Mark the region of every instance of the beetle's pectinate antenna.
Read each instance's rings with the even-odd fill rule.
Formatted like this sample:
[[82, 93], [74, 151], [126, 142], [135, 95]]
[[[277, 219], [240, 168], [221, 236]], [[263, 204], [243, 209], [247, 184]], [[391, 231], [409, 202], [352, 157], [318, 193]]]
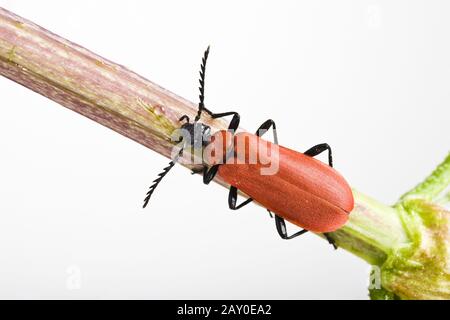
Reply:
[[145, 199], [144, 202], [143, 208], [146, 208], [150, 200], [152, 195], [159, 184], [162, 180], [167, 174], [175, 165], [175, 161], [171, 161], [167, 167], [163, 169], [163, 171], [159, 174], [157, 179], [153, 181], [153, 185], [150, 187]]
[[144, 200], [144, 203], [143, 208], [146, 208], [150, 200], [152, 195], [157, 187], [163, 179], [175, 165], [180, 157], [183, 155], [184, 148], [182, 148], [176, 156], [169, 164], [166, 168], [164, 168], [162, 172], [158, 175], [158, 178], [153, 181], [153, 183], [149, 189]]
[[204, 103], [205, 99], [205, 86], [206, 68], [207, 60], [209, 55], [210, 49], [210, 45], [206, 50], [202, 59], [202, 61], [200, 73], [200, 79], [199, 81], [200, 85], [199, 89], [200, 93], [199, 98], [200, 99], [198, 107], [198, 111], [197, 115], [195, 119], [195, 122], [199, 121], [201, 117], [203, 111], [208, 112], [206, 113], [212, 114], [212, 112], [206, 108]]

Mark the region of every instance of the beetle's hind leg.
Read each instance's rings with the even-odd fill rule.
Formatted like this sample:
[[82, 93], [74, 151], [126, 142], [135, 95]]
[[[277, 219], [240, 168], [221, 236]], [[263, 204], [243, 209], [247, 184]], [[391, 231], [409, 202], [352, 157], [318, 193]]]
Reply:
[[253, 199], [251, 198], [248, 199], [241, 203], [242, 204], [237, 205], [238, 191], [237, 187], [231, 186], [229, 190], [229, 195], [228, 200], [229, 208], [232, 210], [238, 210], [252, 202], [253, 202]]
[[[285, 220], [277, 215], [275, 215], [275, 219], [276, 227], [278, 233], [282, 239], [288, 240], [293, 239], [308, 232], [308, 230], [301, 230], [294, 234], [289, 236], [287, 233], [287, 230]], [[260, 137], [264, 136], [271, 127], [273, 131], [273, 138], [274, 144], [278, 144], [278, 139], [276, 123], [271, 118], [262, 124], [258, 129], [256, 133], [257, 136]], [[273, 218], [271, 211], [267, 210], [272, 218]], [[241, 206], [245, 205], [245, 202]]]
[[289, 240], [293, 239], [308, 232], [308, 230], [301, 230], [294, 234], [289, 236], [287, 233], [287, 229], [286, 227], [285, 220], [277, 215], [275, 215], [275, 217], [276, 227], [279, 234], [282, 239]]
[[314, 157], [324, 152], [324, 151], [328, 151], [328, 162], [330, 167], [333, 167], [333, 160], [331, 147], [326, 143], [325, 143], [314, 146], [305, 152], [303, 153], [306, 155], [312, 157]]
[[194, 168], [191, 170], [191, 174], [193, 175], [203, 173], [204, 171], [204, 167], [200, 167], [202, 168]]
[[338, 247], [335, 242], [334, 240], [329, 233], [325, 233], [323, 234], [329, 243], [330, 244], [334, 247], [335, 250], [339, 249], [338, 248]]
[[[328, 144], [324, 143], [315, 146], [306, 151], [304, 154], [313, 157], [318, 155], [325, 151], [328, 151], [328, 158], [329, 166], [333, 168], [333, 163], [332, 152], [331, 148]], [[336, 249], [338, 248], [334, 240], [330, 235], [329, 233], [324, 233], [325, 238], [326, 238], [331, 245]]]

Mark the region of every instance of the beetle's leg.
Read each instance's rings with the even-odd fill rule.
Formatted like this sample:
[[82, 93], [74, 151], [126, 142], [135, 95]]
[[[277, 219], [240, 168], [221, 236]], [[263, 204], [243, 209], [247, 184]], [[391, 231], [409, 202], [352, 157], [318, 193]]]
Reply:
[[[289, 240], [293, 239], [308, 232], [308, 230], [303, 229], [294, 234], [290, 236], [287, 235], [286, 223], [285, 222], [284, 218], [280, 217], [279, 216], [275, 214], [275, 218], [276, 228], [278, 232], [282, 239]], [[268, 210], [271, 216], [272, 218], [272, 213]], [[324, 234], [327, 238], [328, 240], [328, 235]]]
[[[275, 221], [277, 230], [282, 239], [289, 240], [295, 238], [308, 232], [308, 230], [301, 230], [294, 234], [290, 236], [287, 233], [286, 225], [285, 220], [281, 217], [275, 214]], [[276, 125], [273, 120], [270, 119], [263, 123], [258, 130], [258, 136], [264, 135], [271, 126], [273, 128], [274, 142], [276, 144], [278, 144], [278, 141]], [[332, 166], [332, 162], [331, 151], [330, 147], [327, 145], [319, 145], [314, 147], [307, 151], [308, 155], [313, 156], [319, 154], [325, 150], [329, 150], [329, 158], [330, 166]], [[327, 240], [329, 237], [326, 233]]]
[[275, 215], [275, 217], [276, 227], [279, 234], [282, 239], [289, 240], [295, 238], [308, 232], [308, 230], [301, 230], [298, 232], [290, 236], [287, 233], [286, 225], [284, 219], [280, 217], [277, 215]]
[[241, 203], [242, 204], [237, 205], [238, 191], [238, 190], [236, 187], [232, 186], [230, 188], [228, 200], [229, 208], [232, 210], [238, 210], [245, 206], [253, 201], [252, 197], [248, 199]]
[[[228, 200], [230, 210], [238, 210], [245, 206], [253, 201], [253, 199], [249, 198], [239, 205], [237, 205], [238, 191], [239, 190], [235, 187], [231, 186], [230, 188]], [[276, 131], [276, 125], [274, 121], [270, 119], [269, 119], [260, 126], [256, 132], [256, 135], [259, 137], [263, 136], [272, 126], [273, 128], [274, 140], [275, 144], [278, 144], [278, 139]], [[272, 215], [268, 209], [270, 215], [272, 218]]]
[[215, 177], [218, 171], [219, 165], [214, 165], [209, 169], [205, 166], [203, 170], [203, 180], [204, 184], [208, 185]]
[[190, 121], [190, 120], [189, 116], [186, 115], [182, 116], [179, 120], [179, 122], [186, 121], [188, 124]]
[[[294, 234], [290, 236], [287, 235], [287, 230], [285, 220], [281, 217], [275, 214], [275, 218], [276, 228], [278, 233], [282, 239], [286, 240], [290, 240], [295, 238], [308, 232], [308, 230], [303, 229]], [[272, 214], [270, 210], [268, 210], [269, 213], [272, 218]]]
[[[260, 137], [264, 135], [272, 126], [273, 130], [274, 143], [278, 145], [278, 138], [276, 124], [272, 119], [269, 119], [261, 125], [257, 131], [257, 135]], [[285, 223], [284, 219], [278, 216], [276, 216], [276, 221], [277, 229], [281, 236], [280, 230], [286, 230]], [[297, 232], [294, 236], [288, 237], [286, 233], [283, 233], [282, 239], [291, 239], [295, 237], [305, 233], [309, 231], [306, 230], [302, 230], [302, 231]], [[268, 211], [271, 218], [273, 218], [273, 216], [270, 210], [266, 210]]]
[[329, 233], [325, 233], [323, 234], [329, 243], [330, 244], [334, 247], [335, 251], [336, 249], [337, 251], [338, 247], [335, 242], [333, 238], [331, 237]]
[[278, 145], [278, 139], [276, 125], [274, 121], [270, 119], [269, 119], [260, 126], [257, 131], [256, 134], [258, 137], [262, 137], [272, 126], [273, 129], [274, 143]]
[[215, 114], [211, 114], [211, 116], [214, 120], [215, 119], [221, 118], [229, 116], [233, 116], [232, 120], [231, 120], [229, 125], [228, 130], [233, 131], [232, 133], [234, 134], [234, 133], [239, 127], [240, 121], [240, 117], [239, 113], [231, 111], [232, 112], [219, 113]]
[[196, 168], [192, 169], [191, 174], [193, 175], [201, 173], [205, 172], [204, 171], [204, 167], [200, 168]]
[[[281, 238], [287, 240], [293, 239], [308, 232], [308, 230], [301, 230], [294, 234], [289, 236], [287, 233], [286, 225], [285, 220], [277, 215], [275, 215], [275, 218], [276, 228]], [[270, 119], [269, 119], [261, 125], [257, 132], [258, 137], [259, 136], [263, 136], [272, 126], [273, 131], [274, 141], [275, 144], [278, 144], [278, 139], [276, 125], [274, 121]], [[272, 218], [272, 215], [271, 213], [268, 209], [268, 211]]]
[[333, 167], [333, 163], [332, 152], [331, 147], [327, 144], [325, 143], [314, 146], [305, 152], [304, 153], [304, 154], [309, 156], [314, 157], [322, 153], [323, 152], [328, 150], [328, 158], [329, 166], [332, 167]]
[[[233, 117], [229, 125], [228, 130], [232, 131], [233, 134], [238, 129], [240, 121], [240, 115], [236, 112], [227, 112], [223, 113], [213, 114], [210, 116], [214, 119], [223, 118], [221, 117], [233, 116]], [[218, 169], [220, 165], [214, 165], [209, 170], [206, 166], [203, 171], [203, 181], [205, 184], [209, 184], [214, 178], [218, 171]]]
[[[333, 167], [332, 151], [330, 146], [328, 144], [324, 143], [325, 144], [320, 144], [313, 147], [306, 151], [304, 154], [313, 157], [320, 154], [321, 153], [328, 150], [328, 160], [330, 167]], [[338, 248], [334, 240], [330, 235], [329, 233], [324, 233], [325, 238], [326, 238], [331, 245], [336, 249]]]
[[[199, 98], [200, 98], [198, 111], [195, 120], [195, 122], [199, 121], [204, 110], [207, 113], [214, 119], [220, 118], [228, 116], [233, 115], [233, 117], [229, 125], [228, 129], [233, 131], [233, 135], [239, 126], [240, 120], [240, 115], [236, 112], [230, 112], [215, 114], [206, 108], [204, 103], [205, 97], [205, 86], [206, 70], [206, 66], [210, 50], [209, 45], [206, 50], [202, 59], [200, 74], [200, 79], [199, 81], [200, 85], [199, 89], [200, 93]], [[209, 184], [214, 178], [217, 173], [218, 169], [218, 165], [209, 168], [209, 171], [206, 166], [203, 170], [203, 180], [205, 184]], [[195, 169], [192, 174], [199, 173]]]

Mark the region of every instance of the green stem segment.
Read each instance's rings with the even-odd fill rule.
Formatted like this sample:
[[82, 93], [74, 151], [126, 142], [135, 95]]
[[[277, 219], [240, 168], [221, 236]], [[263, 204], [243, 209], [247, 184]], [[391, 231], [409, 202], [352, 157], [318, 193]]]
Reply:
[[362, 258], [372, 265], [381, 265], [387, 258], [393, 247], [401, 246], [409, 242], [408, 237], [403, 227], [402, 221], [397, 211], [393, 208], [382, 204], [373, 199], [354, 190], [355, 204], [355, 210], [350, 214], [350, 219], [346, 226], [331, 235], [339, 246]]
[[[178, 120], [183, 114], [194, 118], [197, 110], [196, 105], [164, 89], [119, 65], [107, 60], [0, 7], [0, 74], [65, 106], [167, 157], [171, 154], [173, 147], [171, 136], [175, 128], [179, 126]], [[450, 170], [449, 157], [432, 176], [401, 199], [395, 207], [386, 206], [358, 192], [354, 192], [356, 205], [346, 226], [332, 235], [339, 246], [373, 264], [383, 268], [382, 284], [384, 289], [402, 298], [419, 297], [418, 290], [424, 292], [434, 291], [433, 295], [429, 294], [422, 297], [447, 297], [445, 278], [449, 273], [442, 268], [449, 266], [445, 249], [448, 242], [448, 230], [443, 209], [432, 202], [440, 197], [442, 203], [449, 202], [450, 195], [440, 195], [449, 185]], [[419, 285], [409, 288], [404, 282], [410, 283], [416, 269], [427, 265], [436, 275], [439, 271], [443, 277], [435, 277], [426, 284], [432, 287], [426, 290]], [[213, 131], [226, 128], [226, 123], [205, 117], [202, 121], [211, 126]], [[434, 258], [440, 261], [439, 267], [433, 268], [429, 267], [430, 254], [435, 254]], [[424, 236], [431, 240], [424, 246]]]
[[450, 196], [450, 190], [447, 190], [450, 184], [450, 153], [447, 157], [435, 170], [426, 180], [404, 195], [399, 201], [402, 202], [412, 199], [422, 199], [429, 202], [433, 202], [437, 200], [446, 199], [448, 200]]
[[398, 248], [402, 248], [412, 243], [414, 237], [411, 233], [411, 227], [418, 223], [411, 220], [410, 213], [420, 199], [422, 203], [435, 204], [442, 210], [449, 199], [449, 194], [447, 190], [450, 184], [450, 153], [443, 162], [436, 168], [434, 172], [415, 188], [404, 195], [394, 207], [384, 205], [354, 190], [355, 202], [355, 208], [351, 215], [349, 223], [343, 228], [333, 234], [334, 238], [340, 247], [344, 248], [349, 251], [362, 258], [372, 265], [382, 265], [387, 259], [390, 254]]

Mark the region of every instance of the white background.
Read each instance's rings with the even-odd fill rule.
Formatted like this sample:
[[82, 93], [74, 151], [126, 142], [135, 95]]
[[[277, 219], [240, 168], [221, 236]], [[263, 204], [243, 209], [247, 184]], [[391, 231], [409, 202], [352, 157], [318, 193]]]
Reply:
[[[238, 1], [27, 1], [1, 0], [0, 5], [137, 72], [184, 97], [195, 100], [197, 96], [197, 76], [201, 55], [208, 44], [212, 45], [207, 82], [207, 105], [215, 111], [239, 110], [244, 128], [253, 129], [269, 117], [277, 120], [280, 142], [293, 149], [304, 150], [317, 143], [328, 142], [334, 149], [336, 167], [355, 188], [389, 205], [427, 175], [446, 155], [449, 149], [450, 49], [448, 44], [450, 4], [446, 1]], [[369, 265], [342, 250], [336, 252], [314, 234], [288, 242], [278, 239], [273, 222], [262, 208], [251, 205], [236, 214], [227, 209], [227, 191], [215, 185], [205, 186], [181, 167], [177, 167], [159, 188], [147, 210], [140, 208], [150, 182], [167, 162], [165, 158], [4, 78], [0, 78], [1, 125], [0, 132], [0, 298], [311, 298], [366, 299]]]

